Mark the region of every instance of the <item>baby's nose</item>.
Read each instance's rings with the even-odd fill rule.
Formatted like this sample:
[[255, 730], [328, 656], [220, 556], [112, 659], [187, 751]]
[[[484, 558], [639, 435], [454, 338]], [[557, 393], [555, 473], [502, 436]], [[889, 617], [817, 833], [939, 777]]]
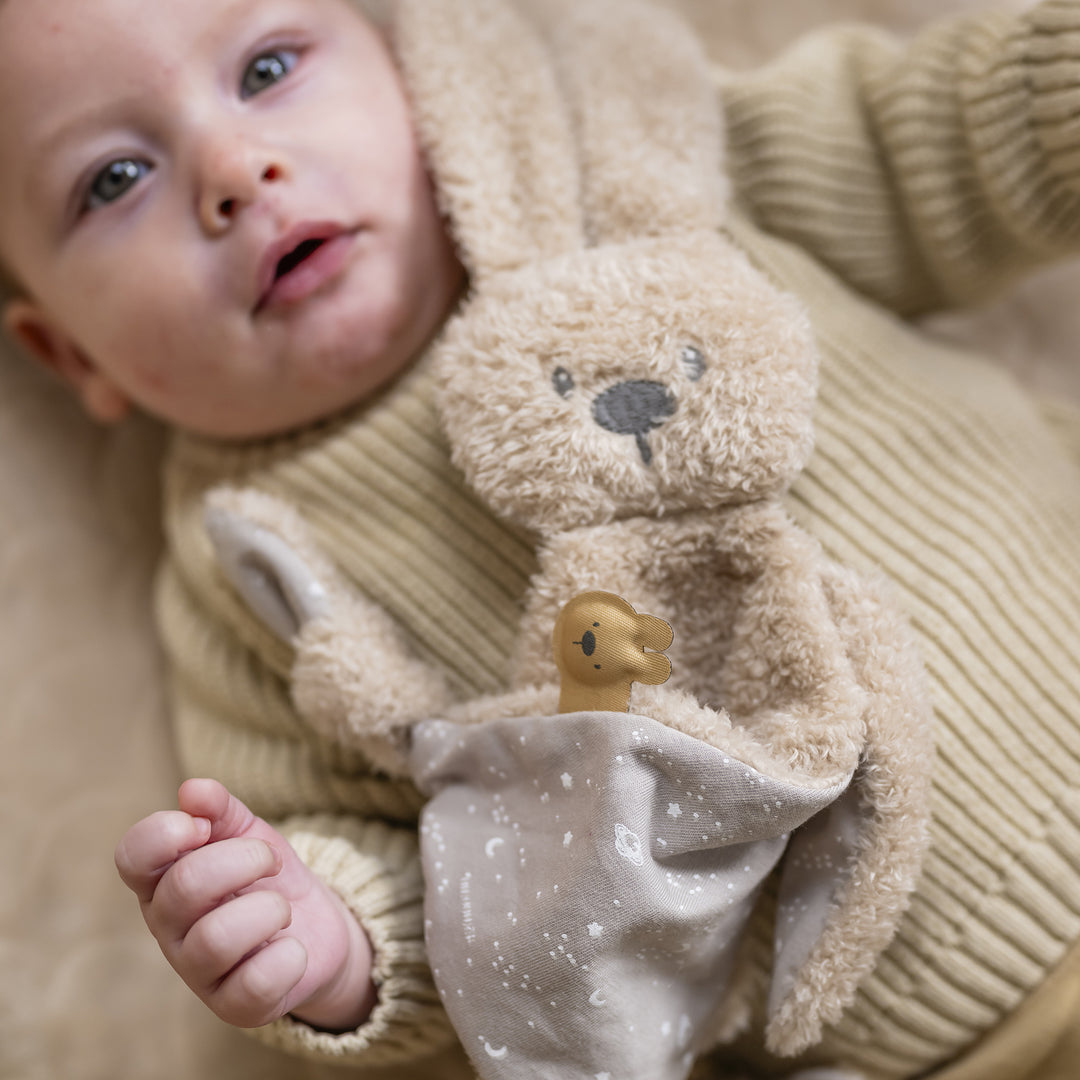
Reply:
[[593, 403], [593, 417], [600, 426], [614, 433], [634, 436], [644, 463], [648, 465], [651, 461], [652, 453], [645, 436], [676, 411], [676, 401], [670, 390], [661, 383], [648, 380], [630, 380], [613, 385], [598, 396]]
[[285, 167], [271, 156], [258, 148], [239, 143], [229, 146], [211, 143], [203, 148], [199, 164], [198, 214], [205, 230], [214, 235], [226, 231], [241, 211], [255, 201], [263, 187], [285, 178]]

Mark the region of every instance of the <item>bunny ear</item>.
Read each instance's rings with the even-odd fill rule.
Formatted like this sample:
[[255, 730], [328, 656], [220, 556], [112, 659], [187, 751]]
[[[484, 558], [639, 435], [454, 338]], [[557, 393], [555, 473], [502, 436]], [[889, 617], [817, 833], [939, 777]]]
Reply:
[[547, 256], [579, 250], [584, 246], [578, 170], [572, 132], [549, 55], [535, 28], [503, 0], [400, 0], [393, 43], [412, 96], [414, 120], [464, 261], [473, 279]]
[[867, 690], [866, 743], [852, 786], [838, 802], [792, 834], [781, 876], [774, 963], [766, 1038], [772, 1052], [794, 1054], [819, 1040], [823, 1024], [836, 1022], [896, 930], [915, 885], [929, 836], [929, 781], [933, 756], [931, 715], [922, 672], [909, 632], [882, 588], [859, 579], [849, 571], [834, 566], [826, 582], [832, 608], [846, 640], [858, 681]]
[[599, 0], [578, 7], [553, 31], [561, 73], [574, 105], [581, 149], [584, 206], [592, 243], [718, 227], [723, 220], [728, 187], [722, 169], [723, 146], [722, 119], [707, 59], [695, 34], [673, 13], [632, 0]]

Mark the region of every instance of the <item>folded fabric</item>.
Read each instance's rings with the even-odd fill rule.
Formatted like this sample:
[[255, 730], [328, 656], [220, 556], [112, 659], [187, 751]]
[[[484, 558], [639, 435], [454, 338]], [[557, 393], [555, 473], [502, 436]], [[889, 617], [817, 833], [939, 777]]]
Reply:
[[746, 736], [733, 739], [731, 749], [704, 742], [649, 718], [626, 713], [582, 712], [561, 715], [506, 718], [468, 726], [433, 720], [415, 726], [410, 760], [417, 785], [431, 798], [422, 816], [421, 845], [426, 884], [425, 930], [430, 961], [443, 1003], [483, 1080], [580, 1080], [680, 1080], [714, 1040], [745, 926], [763, 883], [790, 847], [782, 881], [774, 985], [788, 985], [826, 923], [830, 904], [849, 871], [858, 830], [850, 826], [857, 799], [843, 797], [853, 776], [852, 764], [802, 773], [777, 759], [755, 767], [741, 758]]

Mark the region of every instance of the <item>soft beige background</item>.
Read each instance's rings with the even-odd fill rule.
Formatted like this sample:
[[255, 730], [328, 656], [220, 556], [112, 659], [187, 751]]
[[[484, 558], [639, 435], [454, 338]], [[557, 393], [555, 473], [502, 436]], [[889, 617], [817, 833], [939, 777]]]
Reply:
[[[219, 1023], [178, 983], [142, 926], [136, 906], [115, 877], [110, 852], [127, 824], [174, 799], [176, 768], [169, 745], [149, 609], [149, 588], [157, 544], [155, 497], [161, 431], [145, 421], [112, 431], [94, 430], [52, 382], [5, 355], [0, 368], [0, 816], [0, 1080], [228, 1080], [341, 1077], [340, 1069], [318, 1069], [268, 1053]], [[1047, 272], [985, 311], [935, 320], [935, 331], [989, 347], [998, 358], [1044, 392], [1080, 398], [1080, 367], [1073, 344], [1080, 336], [1080, 266]], [[672, 0], [691, 10], [715, 44], [716, 53], [739, 67], [768, 56], [800, 32], [836, 18], [872, 20], [906, 33], [937, 13], [988, 6], [984, 0]], [[448, 1078], [459, 1071], [443, 1059], [417, 1075]]]

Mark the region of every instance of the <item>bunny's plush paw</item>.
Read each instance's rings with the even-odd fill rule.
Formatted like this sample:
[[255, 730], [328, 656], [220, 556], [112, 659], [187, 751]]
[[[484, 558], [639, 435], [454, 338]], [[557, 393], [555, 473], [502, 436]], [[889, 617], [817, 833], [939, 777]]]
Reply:
[[409, 725], [444, 711], [452, 697], [441, 673], [415, 655], [404, 631], [386, 611], [354, 590], [323, 554], [296, 509], [260, 491], [221, 489], [209, 496], [206, 515], [207, 530], [225, 576], [243, 600], [271, 631], [295, 648], [291, 690], [295, 706], [317, 732], [339, 744], [359, 749], [376, 767], [395, 775], [404, 775]]

